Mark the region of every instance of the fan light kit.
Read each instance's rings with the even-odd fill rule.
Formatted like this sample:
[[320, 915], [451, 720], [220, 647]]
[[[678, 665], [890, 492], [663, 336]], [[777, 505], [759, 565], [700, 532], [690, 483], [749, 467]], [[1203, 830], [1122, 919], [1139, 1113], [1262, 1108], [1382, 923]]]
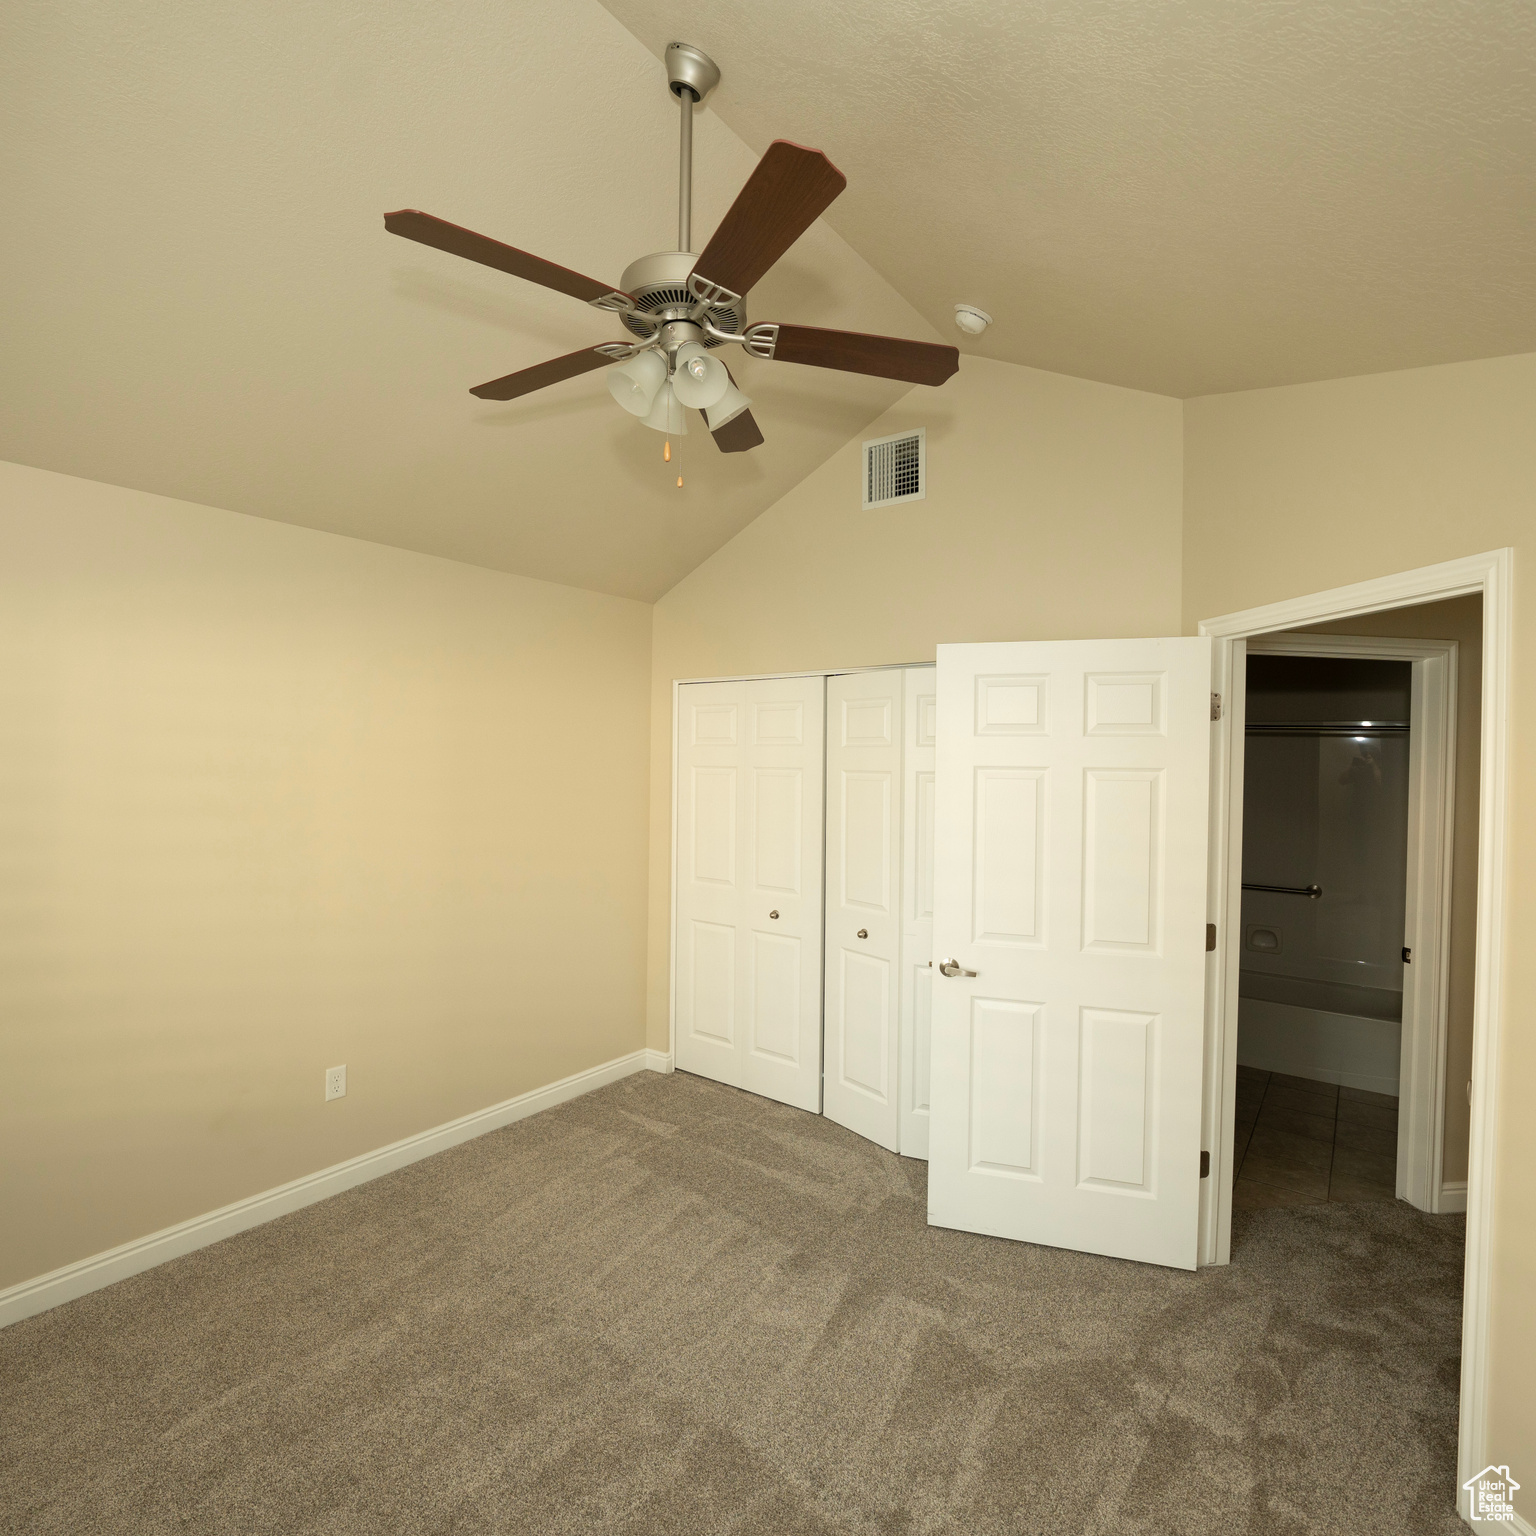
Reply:
[[958, 350], [953, 346], [785, 323], [747, 323], [745, 295], [845, 188], [845, 178], [821, 152], [780, 140], [771, 144], [700, 255], [690, 251], [693, 110], [719, 82], [720, 69], [697, 48], [675, 41], [665, 51], [668, 85], [680, 105], [678, 249], [641, 257], [624, 270], [617, 288], [414, 209], [385, 214], [387, 231], [563, 292], [617, 318], [627, 333], [626, 340], [594, 345], [472, 388], [478, 398], [506, 401], [607, 365], [613, 399], [645, 425], [667, 435], [663, 458], [671, 463], [671, 438], [686, 435], [688, 411], [700, 411], [718, 447], [726, 453], [748, 450], [764, 442], [746, 397], [715, 350], [733, 343], [757, 359], [786, 361], [927, 385], [940, 385], [958, 369]]

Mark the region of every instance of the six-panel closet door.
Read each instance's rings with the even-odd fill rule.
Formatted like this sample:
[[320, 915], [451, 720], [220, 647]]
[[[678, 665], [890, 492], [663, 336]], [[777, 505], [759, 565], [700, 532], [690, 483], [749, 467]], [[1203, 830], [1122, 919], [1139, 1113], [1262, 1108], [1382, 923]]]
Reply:
[[822, 877], [825, 684], [821, 676], [682, 685], [678, 690], [675, 1010], [677, 1067], [814, 1112], [821, 1108]]
[[935, 974], [933, 942], [936, 706], [936, 668], [929, 666], [904, 669], [902, 927], [899, 1045], [900, 1118], [898, 1151], [903, 1155], [926, 1160], [929, 1154], [931, 1018]]
[[927, 1157], [929, 1019], [933, 974], [931, 969], [935, 668], [926, 666], [835, 675], [828, 679], [824, 1035], [824, 1111], [828, 1117], [893, 1151], [921, 1158]]
[[892, 1151], [899, 1149], [899, 1007], [902, 925], [903, 673], [891, 669], [838, 675], [827, 679], [827, 762], [824, 1037], [824, 1112], [827, 1117]]

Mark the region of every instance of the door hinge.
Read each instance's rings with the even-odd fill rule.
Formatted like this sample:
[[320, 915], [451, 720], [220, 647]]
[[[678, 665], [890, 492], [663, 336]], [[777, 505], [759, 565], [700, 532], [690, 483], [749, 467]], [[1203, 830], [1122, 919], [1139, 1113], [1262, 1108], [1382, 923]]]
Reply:
[[1412, 952], [1411, 947], [1402, 947], [1401, 956], [1403, 963], [1412, 963]]
[[1208, 1177], [1210, 1172], [1210, 1151], [1202, 1150], [1200, 1156], [1200, 1177], [1203, 1179]]
[[1209, 922], [1206, 926], [1206, 941], [1205, 946], [1206, 952], [1214, 952], [1217, 946], [1217, 925]]
[[1219, 721], [1222, 717], [1222, 696], [1218, 693], [1213, 692], [1210, 696], [1211, 703], [1210, 712], [1210, 720]]

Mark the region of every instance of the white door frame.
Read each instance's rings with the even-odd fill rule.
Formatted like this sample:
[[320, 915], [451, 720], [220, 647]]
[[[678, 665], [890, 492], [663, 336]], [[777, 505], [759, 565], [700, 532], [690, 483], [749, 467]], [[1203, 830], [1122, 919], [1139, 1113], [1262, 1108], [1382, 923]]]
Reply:
[[[1446, 1052], [1448, 1028], [1452, 852], [1456, 723], [1457, 643], [1370, 636], [1335, 636], [1282, 633], [1251, 637], [1246, 643], [1246, 653], [1409, 661], [1413, 667], [1409, 741], [1407, 892], [1404, 941], [1412, 954], [1412, 1007], [1405, 1006], [1402, 1019], [1397, 1195], [1422, 1210], [1435, 1213], [1466, 1208], [1463, 1188], [1446, 1195], [1442, 1183]], [[1228, 703], [1229, 729], [1235, 737], [1245, 729], [1245, 690], [1234, 685]]]
[[[1478, 593], [1483, 599], [1482, 704], [1474, 1026], [1457, 1483], [1474, 1475], [1490, 1458], [1487, 1438], [1490, 1298], [1499, 1036], [1502, 1018], [1502, 958], [1506, 920], [1507, 800], [1510, 674], [1513, 651], [1513, 549], [1506, 548], [1202, 621], [1198, 632], [1214, 637], [1214, 689], [1228, 700], [1249, 636]], [[1208, 914], [1223, 938], [1208, 961], [1204, 1145], [1219, 1152], [1201, 1207], [1201, 1262], [1226, 1264], [1230, 1257], [1232, 1126], [1235, 1102], [1235, 1046], [1241, 906], [1241, 812], [1242, 736], [1233, 729], [1231, 711], [1225, 709], [1213, 736], [1211, 860]], [[1468, 1496], [1458, 1487], [1458, 1508], [1469, 1518]]]

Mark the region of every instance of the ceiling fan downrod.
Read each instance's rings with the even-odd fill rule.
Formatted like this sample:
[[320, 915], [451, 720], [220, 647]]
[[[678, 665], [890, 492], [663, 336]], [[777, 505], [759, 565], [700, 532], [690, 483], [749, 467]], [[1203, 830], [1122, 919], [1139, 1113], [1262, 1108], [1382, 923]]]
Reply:
[[679, 207], [678, 224], [678, 251], [689, 252], [691, 248], [691, 195], [693, 108], [719, 82], [720, 70], [702, 51], [685, 43], [673, 42], [667, 46], [665, 57], [669, 87], [680, 103]]
[[693, 95], [691, 89], [685, 86], [677, 92], [681, 107], [678, 236], [678, 251], [690, 252], [691, 224], [691, 188]]

